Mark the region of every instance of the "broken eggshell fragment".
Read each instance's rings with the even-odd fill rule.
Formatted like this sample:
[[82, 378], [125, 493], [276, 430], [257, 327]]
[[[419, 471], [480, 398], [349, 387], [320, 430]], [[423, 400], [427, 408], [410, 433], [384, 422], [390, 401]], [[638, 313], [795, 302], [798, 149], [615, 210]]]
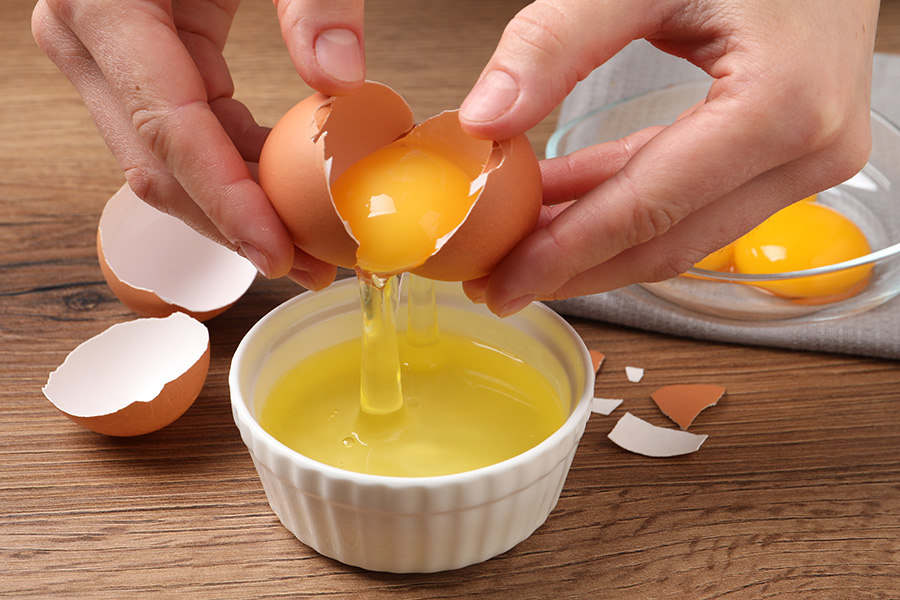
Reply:
[[101, 215], [97, 235], [97, 251], [102, 272], [109, 286], [120, 301], [141, 317], [164, 317], [176, 311], [185, 312], [202, 321], [216, 316], [234, 304], [247, 290], [258, 272], [250, 262], [236, 253], [203, 236], [175, 217], [162, 213], [144, 202], [125, 183], [109, 200]]
[[347, 96], [329, 97], [317, 93], [300, 102], [280, 119], [267, 138], [260, 157], [259, 181], [298, 247], [321, 260], [347, 268], [356, 266], [357, 242], [335, 208], [329, 187], [353, 163], [382, 147], [404, 137], [415, 145], [442, 153], [464, 168], [475, 164], [478, 184], [485, 183], [465, 220], [449, 235], [440, 240], [433, 254], [410, 272], [432, 279], [454, 281], [474, 279], [489, 274], [497, 264], [536, 225], [542, 203], [540, 167], [529, 140], [524, 135], [498, 142], [473, 138], [462, 131], [456, 111], [446, 111], [416, 126], [409, 106], [393, 89], [375, 82], [368, 82], [359, 90]]
[[708, 384], [675, 384], [661, 387], [652, 393], [651, 397], [663, 413], [683, 429], [687, 430], [695, 418], [705, 409], [716, 404], [726, 391], [723, 386]]
[[173, 422], [191, 406], [204, 385], [209, 366], [210, 350], [208, 330], [202, 323], [186, 314], [176, 312], [166, 318], [143, 318], [114, 325], [75, 348], [55, 371], [51, 373], [43, 391], [48, 400], [69, 418], [90, 430], [112, 436], [138, 436], [158, 430]]

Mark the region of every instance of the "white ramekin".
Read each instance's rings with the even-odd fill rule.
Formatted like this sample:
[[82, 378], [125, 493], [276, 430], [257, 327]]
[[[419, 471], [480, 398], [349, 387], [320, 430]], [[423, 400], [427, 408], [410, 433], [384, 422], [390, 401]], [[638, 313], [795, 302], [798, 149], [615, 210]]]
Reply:
[[344, 280], [319, 293], [305, 293], [275, 308], [247, 333], [233, 357], [229, 379], [234, 418], [259, 474], [269, 502], [279, 519], [298, 539], [324, 555], [365, 569], [395, 572], [430, 572], [454, 569], [480, 562], [510, 549], [533, 533], [546, 519], [558, 499], [588, 416], [595, 381], [589, 354], [578, 334], [560, 317], [542, 304], [534, 304], [517, 314], [502, 320], [466, 298], [458, 284], [436, 283], [439, 327], [506, 348], [544, 370], [570, 405], [569, 417], [555, 433], [533, 448], [506, 461], [464, 473], [432, 477], [387, 477], [346, 471], [317, 462], [286, 447], [262, 429], [255, 418], [258, 399], [288, 369], [313, 352], [361, 334], [360, 304], [356, 280]]

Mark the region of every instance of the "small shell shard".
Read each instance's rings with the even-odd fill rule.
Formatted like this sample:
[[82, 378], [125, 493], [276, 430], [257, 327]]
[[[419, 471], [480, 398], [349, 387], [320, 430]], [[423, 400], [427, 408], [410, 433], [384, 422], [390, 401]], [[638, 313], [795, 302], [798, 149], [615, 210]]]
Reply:
[[592, 399], [591, 410], [594, 413], [601, 414], [605, 416], [609, 415], [623, 403], [623, 399], [609, 399], [596, 397]]
[[630, 366], [626, 366], [625, 369], [626, 376], [628, 380], [633, 383], [636, 383], [641, 381], [644, 375], [644, 369], [642, 368]]
[[591, 358], [593, 370], [596, 375], [598, 373], [605, 359], [605, 354], [595, 350], [588, 350]]
[[639, 418], [629, 412], [622, 416], [613, 429], [608, 435], [609, 439], [622, 448], [631, 452], [651, 457], [667, 457], [683, 455], [697, 451], [709, 436], [693, 434], [683, 431], [655, 426]]
[[680, 426], [683, 430], [687, 430], [696, 416], [706, 408], [715, 405], [725, 392], [725, 388], [718, 385], [700, 384], [666, 385], [652, 393], [651, 397], [663, 413]]

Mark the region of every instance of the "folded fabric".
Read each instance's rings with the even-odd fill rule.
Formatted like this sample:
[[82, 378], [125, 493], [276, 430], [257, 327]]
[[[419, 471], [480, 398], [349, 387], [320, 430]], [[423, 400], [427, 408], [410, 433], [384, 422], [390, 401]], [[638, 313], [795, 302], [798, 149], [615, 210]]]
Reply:
[[[896, 298], [872, 310], [843, 318], [819, 322], [801, 322], [785, 320], [774, 325], [707, 317], [686, 310], [658, 298], [636, 285], [624, 289], [547, 303], [561, 314], [598, 320], [668, 334], [716, 341], [900, 359], [900, 298]], [[685, 60], [662, 53], [645, 41], [633, 43], [577, 85], [561, 107], [559, 123], [564, 124], [586, 112], [626, 98], [668, 85], [709, 77]], [[872, 96], [872, 107], [894, 123], [900, 123], [900, 103], [896, 92], [900, 87], [900, 55], [875, 54]]]

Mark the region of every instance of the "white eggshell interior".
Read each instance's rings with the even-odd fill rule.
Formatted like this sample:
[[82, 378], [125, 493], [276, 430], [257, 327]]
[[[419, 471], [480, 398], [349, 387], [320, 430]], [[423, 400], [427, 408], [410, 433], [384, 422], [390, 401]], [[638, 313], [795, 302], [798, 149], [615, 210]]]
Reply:
[[175, 217], [160, 212], [139, 199], [126, 184], [110, 199], [101, 217], [99, 227], [104, 256], [108, 264], [119, 280], [131, 286], [152, 292], [168, 303], [196, 313], [215, 310], [233, 303], [243, 295], [252, 283], [257, 273], [256, 268], [245, 258], [198, 233]]
[[609, 439], [622, 448], [635, 453], [651, 457], [666, 457], [682, 455], [697, 451], [708, 436], [689, 433], [685, 431], [665, 428], [653, 425], [635, 416], [627, 411], [619, 420], [613, 429], [608, 435]]
[[200, 359], [206, 350], [209, 342], [208, 330], [202, 323], [184, 313], [176, 312], [165, 318], [144, 318], [117, 324], [81, 344], [70, 353], [62, 365], [51, 373], [43, 391], [48, 400], [65, 413], [79, 417], [99, 416], [114, 413], [135, 402], [147, 402], [156, 398], [166, 384], [182, 375]]

